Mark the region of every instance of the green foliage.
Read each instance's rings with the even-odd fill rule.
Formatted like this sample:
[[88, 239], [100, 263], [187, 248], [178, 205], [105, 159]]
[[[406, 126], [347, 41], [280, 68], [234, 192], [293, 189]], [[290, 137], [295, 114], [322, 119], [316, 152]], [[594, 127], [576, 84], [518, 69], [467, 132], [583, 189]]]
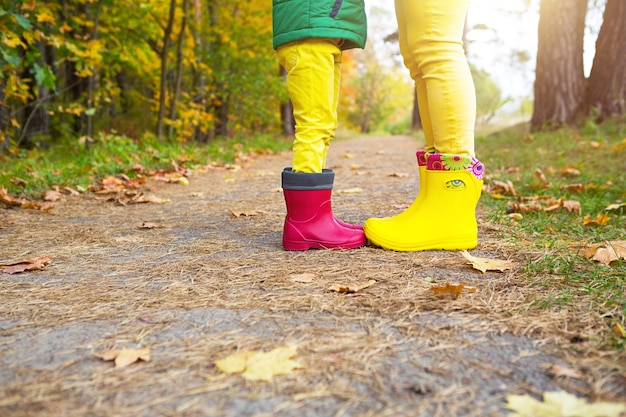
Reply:
[[170, 128], [170, 137], [179, 141], [197, 140], [206, 141], [213, 139], [218, 125], [225, 127], [218, 134], [236, 135], [275, 131], [279, 125], [279, 102], [284, 89], [272, 47], [271, 10], [263, 0], [205, 1], [191, 2], [188, 10], [183, 9], [183, 1], [177, 2], [169, 48], [164, 51], [164, 32], [171, 3], [154, 0], [121, 3], [108, 0], [68, 0], [61, 2], [36, 2], [32, 0], [14, 0], [0, 10], [0, 104], [0, 152], [12, 146], [32, 147], [38, 142], [51, 143], [120, 128], [135, 138], [141, 138], [156, 126], [160, 97], [160, 80], [165, 80], [166, 125]]

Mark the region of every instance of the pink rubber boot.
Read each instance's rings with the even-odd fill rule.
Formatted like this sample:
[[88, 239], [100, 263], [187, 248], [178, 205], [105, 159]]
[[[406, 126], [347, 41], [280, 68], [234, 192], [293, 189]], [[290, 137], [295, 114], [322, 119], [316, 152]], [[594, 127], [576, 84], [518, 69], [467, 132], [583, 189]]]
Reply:
[[283, 239], [283, 246], [285, 250], [331, 249], [351, 249], [360, 247], [365, 245], [366, 241], [362, 227], [341, 222], [333, 215], [331, 203], [332, 186], [334, 181], [334, 173], [330, 170], [325, 170], [321, 173], [308, 173], [292, 172], [290, 168], [286, 168], [282, 173], [282, 185], [287, 209], [287, 213], [284, 224]]

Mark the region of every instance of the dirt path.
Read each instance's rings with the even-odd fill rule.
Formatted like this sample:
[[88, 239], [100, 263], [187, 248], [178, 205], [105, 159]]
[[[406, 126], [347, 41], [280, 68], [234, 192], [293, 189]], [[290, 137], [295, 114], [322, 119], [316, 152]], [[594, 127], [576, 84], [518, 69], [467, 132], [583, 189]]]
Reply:
[[[49, 213], [0, 208], [0, 264], [45, 255], [52, 257], [52, 264], [44, 271], [0, 276], [0, 416], [503, 416], [506, 395], [565, 390], [592, 400], [626, 398], [626, 389], [616, 371], [615, 358], [595, 358], [593, 364], [576, 357], [566, 331], [552, 335], [550, 328], [567, 328], [566, 315], [557, 313], [547, 318], [512, 314], [528, 303], [528, 288], [516, 278], [517, 271], [480, 273], [470, 268], [457, 252], [394, 253], [371, 247], [350, 251], [284, 252], [280, 245], [284, 203], [279, 189], [281, 169], [290, 163], [290, 153], [257, 157], [241, 163], [239, 170], [211, 170], [193, 175], [188, 186], [150, 182], [154, 196], [171, 200], [164, 204], [117, 205], [88, 196], [68, 197]], [[337, 172], [333, 203], [336, 215], [346, 221], [362, 223], [370, 216], [390, 215], [413, 200], [418, 183], [414, 152], [418, 145], [407, 137], [339, 140], [330, 151], [329, 166]], [[212, 363], [239, 350], [268, 350], [287, 345], [298, 346], [297, 360], [306, 368], [265, 382], [248, 382], [238, 375], [223, 375]], [[505, 241], [481, 217], [479, 246], [472, 255], [519, 261], [527, 256]], [[95, 356], [113, 347], [150, 347], [151, 360], [119, 369]], [[430, 290], [433, 279], [474, 285], [479, 291], [455, 299], [437, 298]], [[359, 283], [376, 279], [376, 284], [354, 295], [326, 291], [333, 283]], [[293, 282], [294, 274], [315, 273], [313, 282]], [[556, 368], [579, 373], [576, 377], [564, 377]], [[159, 226], [148, 231], [138, 227], [146, 221]], [[233, 211], [256, 215], [235, 217]]]

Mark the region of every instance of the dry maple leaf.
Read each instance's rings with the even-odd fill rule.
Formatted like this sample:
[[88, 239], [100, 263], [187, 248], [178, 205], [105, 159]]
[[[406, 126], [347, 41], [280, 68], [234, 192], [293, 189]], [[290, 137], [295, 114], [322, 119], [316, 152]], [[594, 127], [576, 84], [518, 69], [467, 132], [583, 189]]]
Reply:
[[499, 194], [517, 196], [518, 194], [515, 187], [513, 183], [508, 179], [506, 183], [496, 180], [491, 181], [492, 188], [492, 192]]
[[8, 274], [12, 274], [19, 273], [27, 271], [42, 270], [46, 268], [51, 262], [51, 257], [45, 256], [10, 264], [2, 265], [0, 263], [0, 270], [4, 273]]
[[144, 222], [137, 227], [140, 229], [148, 230], [157, 228], [161, 227], [157, 224], [152, 222]]
[[574, 176], [578, 176], [581, 174], [579, 170], [572, 166], [567, 166], [562, 169], [560, 173], [561, 173], [562, 176], [570, 177]]
[[578, 183], [573, 183], [575, 184], [570, 184], [561, 186], [560, 189], [572, 192], [581, 192], [585, 190], [586, 188], [585, 184]]
[[498, 271], [503, 272], [506, 270], [513, 268], [514, 264], [512, 261], [504, 260], [498, 260], [486, 258], [475, 257], [470, 254], [466, 251], [462, 251], [461, 253], [464, 258], [476, 269], [484, 273], [489, 270], [492, 271]]
[[127, 366], [140, 360], [148, 362], [151, 358], [150, 348], [132, 349], [134, 348], [125, 348], [121, 349], [112, 349], [96, 356], [106, 361], [115, 361], [115, 368], [121, 368]]
[[141, 204], [146, 203], [161, 204], [165, 204], [171, 201], [169, 200], [171, 199], [164, 199], [157, 197], [153, 195], [145, 195], [141, 193], [136, 196], [132, 198], [128, 201], [128, 204]]
[[533, 176], [537, 179], [543, 184], [545, 185], [549, 185], [550, 184], [545, 175], [541, 169], [537, 168], [534, 173]]
[[333, 291], [339, 293], [354, 293], [358, 292], [375, 284], [377, 281], [373, 280], [369, 280], [368, 282], [361, 284], [355, 285], [347, 284], [349, 285], [343, 284], [335, 284], [329, 287], [327, 291]]
[[584, 380], [585, 378], [583, 374], [579, 371], [571, 368], [556, 364], [547, 364], [543, 366], [544, 371], [549, 375], [556, 378], [563, 377], [575, 379], [580, 380]]
[[608, 265], [612, 262], [619, 260], [620, 258], [626, 260], [626, 241], [619, 240], [621, 241], [608, 241], [601, 245], [594, 245], [587, 248], [584, 254], [585, 258], [594, 260], [602, 264]]
[[34, 209], [43, 211], [47, 211], [53, 208], [54, 204], [50, 202], [43, 203], [39, 203], [22, 199], [15, 198], [9, 194], [6, 188], [0, 187], [0, 202], [1, 202], [9, 206], [18, 207], [24, 209]]
[[460, 296], [464, 290], [468, 292], [472, 292], [473, 293], [478, 291], [475, 287], [468, 286], [464, 283], [456, 284], [451, 284], [447, 281], [445, 285], [440, 285], [429, 288], [434, 294], [439, 296], [444, 295], [452, 295], [456, 297]]
[[583, 220], [583, 225], [586, 226], [603, 226], [607, 224], [610, 220], [610, 216], [609, 216], [605, 214], [598, 214], [595, 219], [590, 218], [589, 216], [585, 216]]
[[53, 190], [48, 190], [43, 193], [43, 200], [52, 202], [57, 201], [61, 199], [62, 195], [60, 192]]
[[264, 214], [265, 212], [257, 210], [230, 210], [230, 212], [233, 216], [237, 218], [242, 217], [246, 217], [257, 216], [261, 214]]

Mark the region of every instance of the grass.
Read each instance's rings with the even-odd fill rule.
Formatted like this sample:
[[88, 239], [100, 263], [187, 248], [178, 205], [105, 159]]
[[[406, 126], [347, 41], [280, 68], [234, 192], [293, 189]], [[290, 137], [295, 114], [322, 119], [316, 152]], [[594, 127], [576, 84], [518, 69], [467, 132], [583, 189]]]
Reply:
[[[571, 310], [588, 307], [607, 320], [607, 326], [620, 325], [624, 328], [626, 313], [626, 261], [620, 260], [604, 266], [583, 256], [584, 246], [615, 240], [626, 240], [626, 206], [621, 206], [626, 200], [626, 118], [622, 117], [599, 125], [589, 121], [576, 128], [530, 134], [526, 125], [520, 125], [492, 134], [477, 138], [477, 153], [488, 169], [487, 187], [480, 204], [489, 220], [500, 225], [502, 229], [502, 238], [512, 241], [522, 250], [537, 255], [525, 265], [523, 278], [540, 288], [545, 288], [543, 298], [532, 300], [534, 306], [541, 309], [563, 308]], [[510, 215], [513, 210], [510, 204], [517, 204], [551, 196], [556, 200], [573, 201], [580, 203], [580, 213], [562, 209], [550, 212], [536, 211], [521, 213], [521, 219], [513, 220]], [[626, 337], [618, 331], [610, 334], [611, 341], [615, 348], [626, 349]], [[493, 186], [496, 181], [512, 183], [518, 195], [505, 194]], [[585, 219], [596, 219], [600, 216], [609, 216], [606, 224], [585, 223]], [[610, 211], [606, 209], [611, 205], [619, 207]], [[573, 183], [582, 185], [569, 188]]]
[[122, 135], [112, 134], [101, 134], [88, 146], [77, 141], [57, 144], [45, 149], [15, 150], [7, 155], [0, 155], [0, 187], [6, 188], [10, 194], [32, 197], [39, 197], [42, 192], [57, 186], [84, 189], [106, 175], [125, 174], [132, 178], [135, 174], [134, 167], [138, 165], [149, 171], [171, 167], [173, 162], [183, 166], [190, 167], [212, 163], [232, 163], [240, 153], [259, 153], [284, 150], [289, 148], [291, 144], [288, 140], [278, 139], [267, 135], [241, 139], [218, 139], [207, 144], [187, 144], [173, 141], [163, 142], [150, 137], [138, 142]]

